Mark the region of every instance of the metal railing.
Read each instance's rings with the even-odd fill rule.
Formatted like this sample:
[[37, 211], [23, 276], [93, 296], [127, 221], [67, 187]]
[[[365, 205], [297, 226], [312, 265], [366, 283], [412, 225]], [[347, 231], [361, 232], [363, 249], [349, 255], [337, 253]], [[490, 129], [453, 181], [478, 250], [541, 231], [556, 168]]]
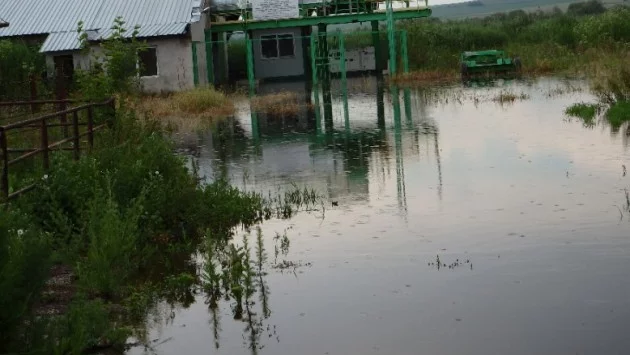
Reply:
[[[41, 156], [43, 169], [47, 171], [50, 167], [51, 153], [55, 151], [72, 151], [74, 159], [79, 160], [81, 153], [81, 138], [87, 137], [87, 149], [92, 150], [94, 143], [94, 133], [110, 124], [110, 118], [114, 116], [115, 110], [115, 101], [113, 97], [108, 100], [100, 103], [91, 103], [29, 119], [0, 126], [0, 200], [10, 200], [34, 188], [35, 184], [28, 185], [12, 192], [10, 186], [10, 169], [17, 164]], [[12, 147], [13, 138], [16, 143], [26, 140], [27, 146], [32, 140], [39, 141], [38, 147]], [[100, 109], [106, 109], [106, 119], [99, 119], [99, 124], [95, 125], [95, 112]], [[26, 102], [13, 102], [12, 105], [30, 105], [34, 103], [25, 101]], [[10, 136], [13, 133], [19, 133], [17, 137]], [[52, 132], [55, 128], [59, 132]]]

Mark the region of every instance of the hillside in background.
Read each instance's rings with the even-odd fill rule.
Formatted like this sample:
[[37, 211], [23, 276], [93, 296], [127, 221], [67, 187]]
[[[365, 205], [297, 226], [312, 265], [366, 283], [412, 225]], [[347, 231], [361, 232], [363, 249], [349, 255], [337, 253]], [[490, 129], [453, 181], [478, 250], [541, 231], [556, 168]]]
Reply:
[[[582, 2], [585, 0], [476, 0], [471, 2], [443, 5], [437, 5], [431, 6], [434, 18], [452, 19], [487, 16], [495, 13], [504, 12], [508, 12], [516, 10], [535, 11], [540, 10], [547, 11], [557, 7], [564, 11], [572, 3]], [[601, 2], [608, 6], [612, 6], [620, 4], [630, 4], [630, 0], [605, 0]]]

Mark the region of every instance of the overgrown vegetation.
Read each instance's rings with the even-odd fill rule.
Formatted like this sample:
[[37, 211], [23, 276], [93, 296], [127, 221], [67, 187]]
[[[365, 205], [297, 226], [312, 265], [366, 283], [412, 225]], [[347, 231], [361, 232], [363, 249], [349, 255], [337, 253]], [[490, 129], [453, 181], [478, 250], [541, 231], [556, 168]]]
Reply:
[[[198, 175], [196, 164], [174, 154], [174, 147], [163, 127], [149, 118], [140, 122], [129, 104], [138, 97], [136, 67], [128, 65], [145, 46], [133, 34], [127, 36], [122, 19], [117, 18], [113, 37], [103, 43], [103, 55], [88, 72], [78, 74], [76, 97], [87, 100], [101, 100], [111, 95], [117, 96], [119, 105], [110, 129], [97, 135], [94, 150], [75, 162], [64, 152], [55, 152], [51, 170], [44, 176], [31, 176], [38, 181], [35, 190], [6, 205], [0, 220], [0, 353], [78, 354], [91, 349], [123, 345], [132, 333], [142, 340], [141, 329], [149, 311], [161, 298], [170, 303], [189, 304], [194, 300], [193, 291], [202, 284], [194, 259], [195, 254], [212, 244], [214, 252], [230, 256], [229, 277], [220, 283], [202, 286], [210, 294], [226, 291], [239, 302], [243, 315], [254, 325], [250, 299], [262, 281], [253, 282], [254, 277], [262, 280], [262, 267], [250, 261], [248, 239], [240, 250], [230, 241], [237, 226], [248, 228], [266, 219], [291, 217], [298, 210], [315, 208], [319, 197], [313, 191], [300, 189], [269, 197], [240, 191], [221, 180], [208, 182]], [[63, 286], [55, 284], [51, 266], [69, 268], [72, 277]], [[44, 311], [61, 302], [64, 306], [52, 312]], [[197, 98], [181, 101], [193, 107]], [[259, 240], [258, 255], [262, 258], [264, 251]]]
[[45, 59], [43, 55], [39, 53], [37, 46], [31, 46], [19, 40], [0, 40], [0, 101], [21, 100], [25, 100], [31, 98], [31, 82], [35, 82], [36, 88], [40, 95], [45, 96], [46, 89], [42, 81], [42, 77], [46, 71]]
[[178, 92], [164, 96], [145, 96], [139, 99], [135, 109], [151, 118], [160, 120], [161, 122], [174, 125], [177, 130], [182, 130], [186, 131], [188, 127], [199, 129], [207, 128], [209, 123], [219, 119], [233, 115], [235, 111], [235, 107], [232, 99], [227, 97], [224, 93], [217, 90], [212, 87], [203, 87], [186, 91]]
[[435, 19], [405, 22], [401, 27], [408, 31], [409, 49], [409, 62], [415, 70], [457, 70], [460, 53], [467, 50], [504, 49], [514, 56], [520, 56], [525, 70], [533, 73], [568, 70], [577, 71], [585, 69], [587, 64], [597, 60], [605, 60], [607, 56], [625, 52], [624, 44], [630, 41], [630, 8], [619, 6], [606, 11], [598, 1], [590, 1], [582, 4], [573, 4], [565, 14], [558, 9], [548, 12], [541, 11], [530, 13], [521, 10], [492, 15], [485, 18], [450, 21], [440, 21]]

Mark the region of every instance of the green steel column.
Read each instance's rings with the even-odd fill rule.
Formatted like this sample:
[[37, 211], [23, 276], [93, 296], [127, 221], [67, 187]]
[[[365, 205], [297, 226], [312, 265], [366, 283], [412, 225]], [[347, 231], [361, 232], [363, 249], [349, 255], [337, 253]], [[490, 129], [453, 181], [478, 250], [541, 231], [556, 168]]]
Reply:
[[314, 86], [318, 84], [318, 78], [317, 57], [317, 43], [316, 36], [315, 32], [312, 32], [310, 38], [310, 44], [311, 42], [310, 50], [311, 60], [312, 72], [312, 81]]
[[249, 89], [249, 94], [250, 98], [255, 95], [255, 84], [254, 69], [253, 48], [252, 41], [248, 32], [246, 35], [246, 46], [247, 66], [247, 70]]
[[214, 85], [215, 82], [214, 77], [214, 62], [213, 53], [212, 32], [209, 30], [205, 30], [205, 43], [206, 57], [207, 77], [208, 85]]
[[371, 21], [372, 33], [372, 42], [374, 49], [375, 64], [375, 68], [377, 75], [382, 75], [383, 68], [382, 61], [380, 36], [379, 25], [379, 21]]
[[323, 99], [324, 111], [324, 117], [326, 125], [326, 129], [329, 131], [333, 131], [333, 113], [332, 106], [331, 87], [329, 65], [329, 56], [327, 32], [326, 33], [327, 24], [319, 24], [318, 27], [319, 55], [320, 63], [318, 63], [318, 71], [322, 80]]
[[194, 86], [197, 87], [199, 86], [199, 74], [198, 61], [197, 46], [197, 42], [192, 42], [192, 52], [193, 72], [193, 76]]
[[344, 34], [338, 29], [337, 34], [339, 38], [340, 65], [341, 77], [341, 84], [342, 94], [344, 113], [345, 127], [348, 132], [350, 130], [349, 111], [348, 105], [347, 84], [346, 66], [345, 47]]
[[396, 72], [396, 45], [395, 26], [393, 18], [393, 13], [392, 0], [387, 0], [386, 4], [387, 8], [387, 22], [389, 49], [390, 73], [390, 77], [395, 76]]
[[400, 32], [401, 38], [401, 52], [403, 68], [403, 73], [405, 74], [409, 73], [408, 51], [407, 44], [407, 31], [404, 30]]

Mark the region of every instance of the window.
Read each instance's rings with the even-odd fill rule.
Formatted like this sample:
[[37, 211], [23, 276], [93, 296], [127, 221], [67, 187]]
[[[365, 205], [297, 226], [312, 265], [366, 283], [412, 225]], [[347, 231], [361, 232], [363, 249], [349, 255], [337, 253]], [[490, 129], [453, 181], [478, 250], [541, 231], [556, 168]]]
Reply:
[[292, 57], [295, 55], [295, 51], [294, 38], [292, 34], [275, 34], [273, 35], [265, 35], [261, 36], [261, 47], [262, 57], [266, 59], [272, 59], [279, 58]]
[[156, 47], [151, 47], [144, 50], [139, 53], [139, 64], [140, 76], [143, 77], [154, 76], [158, 76], [157, 51]]

